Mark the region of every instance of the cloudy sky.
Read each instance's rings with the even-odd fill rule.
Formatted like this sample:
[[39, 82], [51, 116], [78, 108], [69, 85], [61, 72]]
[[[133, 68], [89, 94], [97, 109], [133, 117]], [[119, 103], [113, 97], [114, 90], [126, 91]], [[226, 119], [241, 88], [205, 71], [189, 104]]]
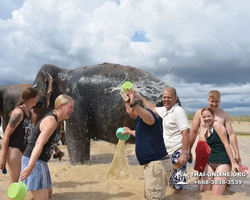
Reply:
[[202, 0], [95, 0], [88, 1], [78, 0], [1, 0], [0, 7], [0, 85], [5, 85], [21, 83], [32, 83], [37, 72], [43, 64], [52, 64], [66, 68], [74, 68], [107, 62], [133, 66], [152, 73], [176, 88], [186, 112], [190, 113], [207, 105], [207, 94], [210, 89], [218, 89], [222, 94], [221, 107], [233, 115], [250, 115], [250, 28], [249, 24], [250, 18], [250, 0], [212, 0], [208, 1]]

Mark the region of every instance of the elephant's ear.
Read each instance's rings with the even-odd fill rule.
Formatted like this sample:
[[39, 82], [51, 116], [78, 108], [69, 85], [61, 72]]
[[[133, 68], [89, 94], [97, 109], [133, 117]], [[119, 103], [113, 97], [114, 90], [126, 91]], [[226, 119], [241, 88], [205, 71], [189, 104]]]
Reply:
[[53, 89], [53, 79], [51, 75], [47, 72], [45, 72], [43, 71], [44, 76], [45, 80], [45, 82], [48, 82], [48, 88], [46, 88], [47, 90], [46, 96], [46, 100], [47, 108], [49, 107], [50, 103], [50, 99]]

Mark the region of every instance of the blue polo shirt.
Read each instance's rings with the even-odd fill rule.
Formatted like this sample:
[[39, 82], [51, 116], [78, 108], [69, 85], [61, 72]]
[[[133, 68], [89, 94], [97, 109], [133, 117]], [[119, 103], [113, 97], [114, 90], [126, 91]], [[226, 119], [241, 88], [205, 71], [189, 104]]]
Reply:
[[160, 122], [158, 118], [152, 111], [147, 109], [154, 117], [155, 118], [155, 122], [153, 125], [149, 125], [144, 122], [139, 116], [137, 117], [135, 133], [136, 133], [136, 141], [135, 150], [137, 158], [141, 166], [142, 165], [147, 164], [152, 161], [161, 160], [164, 156], [168, 155], [164, 142], [163, 135]]

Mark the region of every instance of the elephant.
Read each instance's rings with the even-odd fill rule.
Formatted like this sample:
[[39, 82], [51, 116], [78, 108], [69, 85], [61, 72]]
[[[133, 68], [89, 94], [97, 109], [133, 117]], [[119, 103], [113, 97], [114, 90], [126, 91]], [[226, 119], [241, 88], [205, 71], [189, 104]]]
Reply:
[[[135, 128], [135, 120], [130, 119], [125, 110], [124, 103], [120, 95], [121, 85], [126, 81], [131, 81], [134, 85], [134, 89], [137, 90], [151, 101], [155, 103], [160, 101], [163, 88], [167, 87], [167, 84], [163, 82], [158, 78], [151, 74], [142, 70], [129, 66], [125, 66], [118, 64], [105, 63], [101, 64], [71, 69], [61, 68], [54, 65], [46, 64], [41, 67], [36, 76], [33, 87], [37, 89], [40, 96], [39, 100], [45, 105], [40, 111], [43, 112], [41, 115], [53, 110], [55, 98], [61, 94], [66, 94], [70, 96], [74, 99], [74, 111], [66, 121], [66, 141], [70, 159], [70, 163], [74, 165], [79, 164], [83, 164], [90, 159], [90, 145], [91, 139], [104, 140], [113, 143], [117, 143], [116, 130], [119, 127], [127, 126], [131, 128]], [[134, 143], [135, 139], [131, 136], [128, 142]]]
[[0, 86], [0, 114], [2, 118], [2, 127], [4, 133], [10, 117], [10, 113], [15, 107], [21, 98], [22, 93], [25, 88], [33, 86], [31, 85], [33, 84], [24, 83], [22, 84], [12, 85], [8, 85]]

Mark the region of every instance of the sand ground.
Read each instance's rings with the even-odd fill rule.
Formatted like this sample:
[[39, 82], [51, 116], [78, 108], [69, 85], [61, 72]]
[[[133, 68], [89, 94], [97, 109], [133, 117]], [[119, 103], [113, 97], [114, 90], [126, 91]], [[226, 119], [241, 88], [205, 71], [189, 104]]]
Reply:
[[[106, 181], [105, 176], [114, 156], [117, 145], [102, 141], [91, 141], [91, 157], [89, 162], [83, 165], [74, 166], [70, 165], [66, 146], [59, 146], [66, 153], [61, 162], [52, 158], [48, 163], [51, 173], [53, 188], [53, 193], [52, 200], [131, 200], [140, 200], [144, 199], [143, 194], [143, 166], [139, 165], [135, 155], [134, 144], [126, 144], [126, 151], [130, 169], [133, 177], [132, 179], [117, 180]], [[250, 199], [250, 173], [246, 178], [239, 177], [235, 178], [243, 181], [243, 185], [232, 185], [226, 189], [226, 196], [215, 198], [218, 199], [235, 199], [239, 198], [245, 200]], [[198, 191], [198, 185], [193, 183], [196, 178], [190, 177], [188, 180], [188, 194], [184, 199], [201, 199], [212, 200], [216, 197], [212, 197], [210, 191], [202, 192], [202, 193]], [[238, 135], [238, 142], [243, 162], [250, 166], [250, 135]], [[5, 175], [0, 173], [0, 200], [7, 200], [7, 191], [9, 183], [9, 177], [8, 173]], [[167, 199], [176, 200], [182, 199], [185, 197], [174, 194], [172, 189], [168, 188], [166, 193]], [[194, 162], [192, 164], [188, 164], [188, 174], [195, 172], [193, 168]], [[28, 192], [26, 200], [31, 199], [32, 195]], [[193, 156], [195, 156], [195, 152], [192, 148]]]

